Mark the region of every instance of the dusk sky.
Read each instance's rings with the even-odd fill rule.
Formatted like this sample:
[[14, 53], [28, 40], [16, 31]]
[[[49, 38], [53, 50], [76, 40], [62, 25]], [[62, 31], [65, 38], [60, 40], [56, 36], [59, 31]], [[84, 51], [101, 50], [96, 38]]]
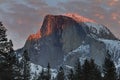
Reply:
[[101, 24], [107, 25], [107, 26], [116, 36], [116, 37], [120, 38], [120, 0], [0, 0], [0, 19], [6, 27], [8, 30], [8, 32], [7, 33], [9, 38], [12, 39], [12, 40], [14, 44], [14, 49], [22, 48], [26, 40], [29, 35], [37, 32], [40, 28], [45, 15], [48, 14], [59, 14], [72, 13], [76, 13], [78, 14], [94, 20], [95, 21]]

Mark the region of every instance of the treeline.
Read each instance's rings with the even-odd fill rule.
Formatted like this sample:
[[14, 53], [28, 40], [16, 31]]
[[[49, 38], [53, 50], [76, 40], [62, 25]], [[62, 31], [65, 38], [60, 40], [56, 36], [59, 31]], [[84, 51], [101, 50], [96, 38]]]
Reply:
[[73, 69], [72, 67], [69, 71], [69, 72], [66, 73], [63, 68], [64, 67], [60, 67], [58, 71], [58, 73], [56, 77], [57, 78], [52, 78], [50, 72], [50, 63], [48, 68], [47, 70], [49, 71], [44, 71], [43, 69], [38, 79], [36, 80], [120, 80], [120, 76], [118, 76], [117, 72], [116, 74], [116, 69], [114, 64], [110, 57], [111, 56], [107, 56], [105, 59], [105, 61], [103, 66], [102, 68], [104, 69], [99, 69], [101, 68], [97, 65], [95, 63], [93, 59], [89, 60], [85, 59], [87, 60], [85, 60], [83, 65], [81, 65], [79, 60], [77, 61]]
[[30, 60], [28, 54], [29, 53], [25, 50], [22, 56], [22, 58], [20, 61], [19, 59], [15, 51], [14, 52], [12, 41], [7, 39], [6, 36], [7, 36], [6, 33], [7, 30], [2, 23], [1, 21], [0, 24], [0, 80], [30, 80]]
[[0, 21], [0, 80], [12, 80], [13, 78], [13, 73], [12, 75], [13, 69], [13, 68], [15, 61], [15, 56], [14, 51], [12, 47], [13, 47], [12, 41], [10, 39], [9, 42], [7, 38], [6, 37], [6, 29]]

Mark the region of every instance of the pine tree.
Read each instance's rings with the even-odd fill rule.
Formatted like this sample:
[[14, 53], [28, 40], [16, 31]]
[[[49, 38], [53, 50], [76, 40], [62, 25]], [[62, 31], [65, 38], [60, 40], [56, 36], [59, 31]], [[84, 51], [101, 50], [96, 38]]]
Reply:
[[29, 55], [26, 49], [23, 54], [23, 61], [22, 59], [23, 63], [23, 76], [24, 80], [29, 80], [30, 78], [30, 60]]
[[45, 75], [44, 69], [42, 67], [42, 71], [39, 76], [37, 80], [45, 80], [44, 73]]
[[84, 63], [82, 69], [83, 67], [83, 80], [102, 80], [101, 73], [97, 65], [95, 64], [93, 59], [92, 59], [89, 61], [86, 59]]
[[23, 79], [21, 71], [22, 71], [22, 66], [19, 61], [17, 57], [16, 56], [15, 62], [13, 66], [13, 71], [14, 69], [13, 74], [14, 80], [22, 80]]
[[64, 69], [61, 67], [60, 66], [57, 76], [57, 80], [65, 80], [65, 78]]
[[7, 41], [9, 40], [5, 37], [7, 36], [6, 33], [7, 30], [6, 29], [3, 25], [1, 21], [0, 23], [0, 79], [3, 80], [14, 80], [12, 75], [14, 70], [13, 71], [13, 66], [15, 62], [15, 55], [14, 51], [12, 47], [13, 47], [12, 41], [11, 40]]
[[47, 70], [47, 80], [50, 80], [51, 78], [50, 66], [50, 63], [48, 63]]
[[37, 80], [51, 80], [51, 76], [50, 67], [50, 63], [48, 63], [47, 68], [47, 70], [45, 72], [43, 67], [42, 71], [39, 76]]
[[75, 80], [75, 77], [73, 69], [70, 69], [70, 71], [67, 77], [68, 77], [68, 80]]
[[90, 78], [89, 74], [90, 76], [90, 65], [88, 60], [86, 59], [82, 67], [83, 75], [83, 80], [91, 80], [88, 78]]
[[78, 59], [76, 63], [74, 68], [75, 70], [75, 80], [83, 79], [82, 78], [82, 70], [81, 65], [79, 59]]
[[109, 52], [107, 52], [107, 56], [106, 56], [103, 68], [105, 69], [103, 69], [104, 73], [104, 80], [117, 80], [117, 76], [116, 69], [114, 63], [111, 59], [111, 55], [110, 57]]
[[97, 65], [95, 64], [93, 59], [91, 59], [90, 62], [90, 70], [89, 79], [92, 80], [102, 80], [101, 73]]

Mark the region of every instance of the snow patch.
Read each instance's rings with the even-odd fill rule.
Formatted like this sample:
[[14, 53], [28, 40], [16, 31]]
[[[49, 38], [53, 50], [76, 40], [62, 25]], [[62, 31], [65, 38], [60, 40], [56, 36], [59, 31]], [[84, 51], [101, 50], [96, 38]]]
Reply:
[[[31, 79], [29, 80], [33, 80], [38, 78], [43, 68], [46, 72], [47, 69], [42, 67], [43, 66], [33, 64], [32, 62], [30, 65], [31, 72], [30, 70], [31, 75]], [[51, 78], [55, 78], [57, 75], [57, 70], [55, 69], [50, 69], [51, 73]]]
[[88, 22], [85, 22], [85, 24], [90, 28], [88, 29], [94, 33], [100, 34], [100, 32], [106, 32], [108, 35], [110, 33], [108, 29], [104, 26], [100, 24]]
[[34, 49], [35, 49], [39, 51], [40, 49], [40, 43], [39, 45], [38, 43], [34, 45]]
[[120, 69], [120, 41], [116, 40], [112, 40], [102, 39], [97, 39], [100, 41], [104, 42], [106, 46], [106, 49], [109, 50], [110, 53], [113, 58], [115, 65], [117, 69]]
[[[115, 53], [119, 55], [120, 55], [119, 53], [120, 51], [120, 41], [116, 40], [112, 40], [102, 39], [97, 39], [100, 41], [104, 42], [106, 45], [107, 50], [111, 51], [109, 52], [111, 53]], [[115, 55], [114, 56], [115, 58]]]
[[[66, 61], [69, 56], [79, 52], [81, 53], [88, 54], [90, 53], [90, 45], [86, 44], [88, 45], [83, 45], [85, 44], [82, 45], [76, 49], [70, 52], [65, 56], [64, 57], [64, 61]], [[80, 59], [82, 61], [85, 59], [85, 57], [84, 59], [85, 55], [82, 55]]]
[[35, 79], [33, 78], [36, 77], [38, 78], [39, 75], [42, 70], [42, 67], [38, 65], [36, 65], [32, 63], [30, 65], [31, 73], [30, 71], [31, 76], [31, 80]]
[[89, 50], [90, 46], [88, 45], [82, 45], [76, 49], [72, 51], [73, 53], [78, 52], [82, 52], [89, 53]]
[[69, 69], [73, 69], [73, 67], [68, 65], [65, 65], [65, 67]]

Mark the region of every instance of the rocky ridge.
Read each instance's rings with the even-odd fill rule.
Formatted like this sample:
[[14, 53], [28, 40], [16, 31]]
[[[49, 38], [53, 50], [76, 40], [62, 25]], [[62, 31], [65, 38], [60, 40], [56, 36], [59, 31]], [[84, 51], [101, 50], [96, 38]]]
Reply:
[[[21, 51], [25, 50], [26, 48], [29, 52], [29, 54], [32, 62], [39, 65], [46, 66], [47, 63], [50, 62], [52, 67], [55, 68], [59, 67], [61, 65], [67, 66], [71, 66], [74, 65], [75, 61], [79, 58], [79, 59], [82, 63], [86, 58], [88, 59], [93, 58], [98, 65], [102, 66], [104, 59], [106, 55], [106, 51], [109, 50], [108, 47], [112, 47], [112, 44], [111, 46], [107, 46], [111, 43], [107, 44], [106, 44], [104, 40], [110, 40], [116, 42], [116, 41], [120, 42], [118, 40], [112, 33], [108, 28], [103, 25], [99, 24], [94, 21], [87, 18], [85, 18], [76, 14], [68, 14], [66, 15], [47, 15], [44, 20], [41, 29], [35, 34], [30, 35], [27, 40], [25, 45], [22, 49]], [[119, 57], [115, 59], [113, 57], [113, 59], [118, 67], [119, 59], [120, 57]], [[111, 52], [111, 55], [116, 55], [120, 53], [117, 47], [116, 49], [118, 50], [117, 54], [113, 49], [113, 52]], [[114, 46], [118, 46], [120, 45], [116, 45]]]

